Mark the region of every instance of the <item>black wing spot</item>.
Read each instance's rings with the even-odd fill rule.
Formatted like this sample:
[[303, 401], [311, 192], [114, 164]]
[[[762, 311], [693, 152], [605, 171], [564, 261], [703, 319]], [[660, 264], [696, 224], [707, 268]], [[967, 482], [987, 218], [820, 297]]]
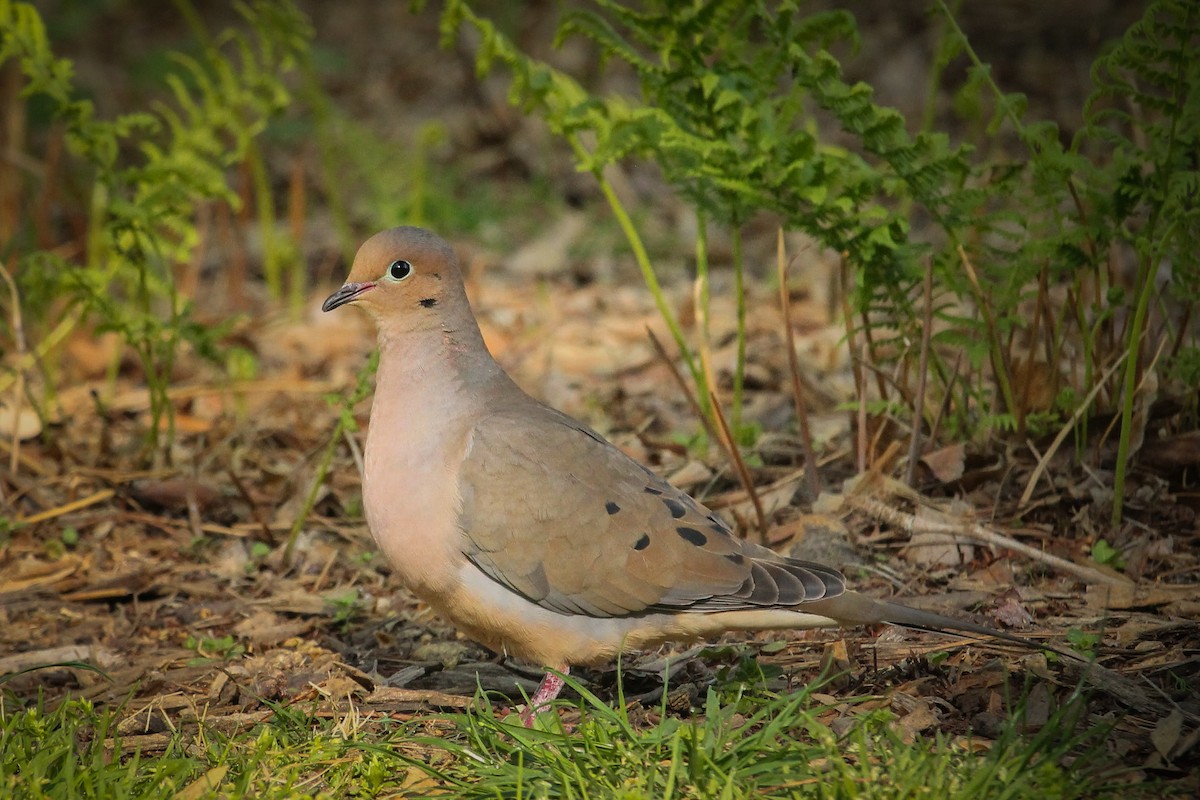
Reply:
[[652, 486], [647, 486], [644, 488], [644, 492], [652, 495], [659, 496], [663, 494], [662, 490], [656, 488]]
[[419, 305], [425, 308], [430, 308], [436, 305], [438, 301], [436, 298], [425, 298], [419, 301]]
[[649, 545], [650, 541], [648, 534], [643, 533], [634, 545], [632, 549], [639, 551], [643, 550]]
[[620, 506], [616, 503], [612, 501], [608, 501], [605, 506], [606, 510], [609, 515], [613, 515], [620, 511]]
[[745, 557], [740, 553], [730, 553], [725, 556], [728, 560], [735, 564], [740, 565], [745, 562]]
[[663, 502], [670, 512], [673, 519], [678, 519], [684, 516], [686, 512], [684, 504], [677, 500], [672, 498], [663, 498]]
[[708, 540], [706, 535], [697, 529], [685, 526], [676, 527], [677, 534], [686, 541], [698, 547], [706, 544]]

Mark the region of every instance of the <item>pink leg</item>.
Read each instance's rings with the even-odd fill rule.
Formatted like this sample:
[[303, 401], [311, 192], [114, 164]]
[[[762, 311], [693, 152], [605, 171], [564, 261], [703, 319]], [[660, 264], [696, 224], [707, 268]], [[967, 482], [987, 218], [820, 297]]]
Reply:
[[[547, 672], [532, 696], [526, 709], [521, 712], [520, 718], [525, 727], [531, 727], [537, 714], [552, 701], [557, 697], [564, 685], [564, 679], [554, 672]], [[569, 668], [564, 666], [560, 671], [564, 674], [569, 673]]]

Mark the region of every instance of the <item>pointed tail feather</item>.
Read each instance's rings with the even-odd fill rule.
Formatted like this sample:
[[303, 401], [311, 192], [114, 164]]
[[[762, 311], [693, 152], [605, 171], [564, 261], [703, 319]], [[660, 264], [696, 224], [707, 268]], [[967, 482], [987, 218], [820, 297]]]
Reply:
[[967, 633], [1003, 641], [1033, 650], [1045, 650], [1069, 659], [1087, 662], [1085, 658], [1074, 652], [1046, 645], [1030, 639], [982, 625], [895, 603], [877, 600], [856, 592], [848, 591], [841, 595], [805, 604], [805, 610], [826, 615], [849, 624], [872, 624], [885, 623], [937, 633]]

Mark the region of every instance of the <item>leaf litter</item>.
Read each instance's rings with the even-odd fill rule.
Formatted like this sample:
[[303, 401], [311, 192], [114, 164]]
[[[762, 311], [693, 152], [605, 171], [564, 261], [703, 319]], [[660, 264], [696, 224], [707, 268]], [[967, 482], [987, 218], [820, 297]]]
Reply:
[[[171, 391], [177, 421], [169, 466], [146, 471], [139, 450], [149, 399], [131, 370], [109, 385], [93, 377], [62, 393], [50, 436], [21, 443], [18, 469], [6, 479], [5, 498], [17, 522], [0, 554], [0, 673], [11, 673], [5, 704], [80, 696], [121, 708], [125, 751], [161, 752], [177, 729], [247, 730], [271, 717], [273, 703], [311, 705], [319, 716], [353, 714], [363, 726], [470, 708], [476, 686], [518, 702], [536, 683], [538, 671], [497, 662], [397, 586], [364, 528], [354, 447], [342, 442], [289, 565], [283, 550], [335, 420], [326, 393], [348, 392], [373, 343], [370, 329], [357, 314], [318, 316], [314, 296], [299, 320], [274, 319], [238, 333], [261, 360], [260, 375], [242, 384], [219, 381], [197, 359]], [[884, 477], [894, 463], [885, 452], [873, 472], [853, 479], [850, 415], [840, 411], [849, 364], [821, 304], [794, 297], [797, 345], [817, 392], [814, 418], [828, 418], [818, 442], [826, 488], [816, 515], [805, 514], [800, 446], [788, 433], [788, 367], [779, 346], [782, 317], [766, 297], [756, 298], [748, 348], [756, 381], [746, 409], [766, 429], [751, 476], [768, 515], [770, 545], [808, 558], [813, 546], [829, 548], [857, 588], [1059, 643], [1069, 631], [1087, 632], [1107, 678], [1090, 683], [1089, 714], [1098, 721], [1121, 715], [1111, 738], [1125, 765], [1175, 775], [1195, 755], [1200, 639], [1200, 544], [1194, 507], [1179, 498], [1177, 474], [1158, 468], [1135, 489], [1130, 523], [1116, 534], [1103, 523], [1108, 506], [1091, 472], [1063, 467], [1047, 475], [1023, 508], [1017, 494], [1037, 462], [1017, 451], [968, 445], [928, 446], [917, 491]], [[727, 515], [748, 536], [753, 518], [746, 494], [718, 454], [689, 450], [671, 437], [698, 428], [667, 369], [648, 344], [646, 329], [664, 331], [645, 294], [634, 288], [549, 280], [532, 289], [493, 264], [474, 266], [469, 284], [488, 343], [521, 385], [601, 429], [623, 448]], [[836, 669], [829, 698], [870, 695], [866, 702], [829, 705], [828, 724], [887, 707], [905, 741], [938, 731], [986, 743], [1025, 692], [1024, 724], [1034, 730], [1081, 684], [1081, 674], [1029, 653], [906, 630], [854, 630], [730, 635], [678, 662], [669, 682], [673, 713], [692, 715], [704, 687], [756, 662], [767, 687], [782, 691]], [[679, 646], [641, 655], [623, 674], [635, 718], [653, 724], [665, 689], [660, 666]], [[710, 320], [716, 342], [733, 331], [735, 308], [716, 296]], [[616, 703], [616, 667], [581, 672], [603, 696]], [[1093, 547], [1106, 535], [1119, 543], [1122, 570], [1092, 560]], [[370, 401], [355, 410], [360, 447]]]

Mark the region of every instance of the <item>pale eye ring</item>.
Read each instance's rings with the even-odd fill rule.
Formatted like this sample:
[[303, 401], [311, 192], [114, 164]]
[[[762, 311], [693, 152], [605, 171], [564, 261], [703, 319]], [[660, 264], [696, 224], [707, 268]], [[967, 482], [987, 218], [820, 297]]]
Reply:
[[387, 273], [390, 278], [398, 281], [403, 280], [409, 276], [412, 272], [412, 265], [406, 260], [399, 259], [392, 262], [389, 267]]

